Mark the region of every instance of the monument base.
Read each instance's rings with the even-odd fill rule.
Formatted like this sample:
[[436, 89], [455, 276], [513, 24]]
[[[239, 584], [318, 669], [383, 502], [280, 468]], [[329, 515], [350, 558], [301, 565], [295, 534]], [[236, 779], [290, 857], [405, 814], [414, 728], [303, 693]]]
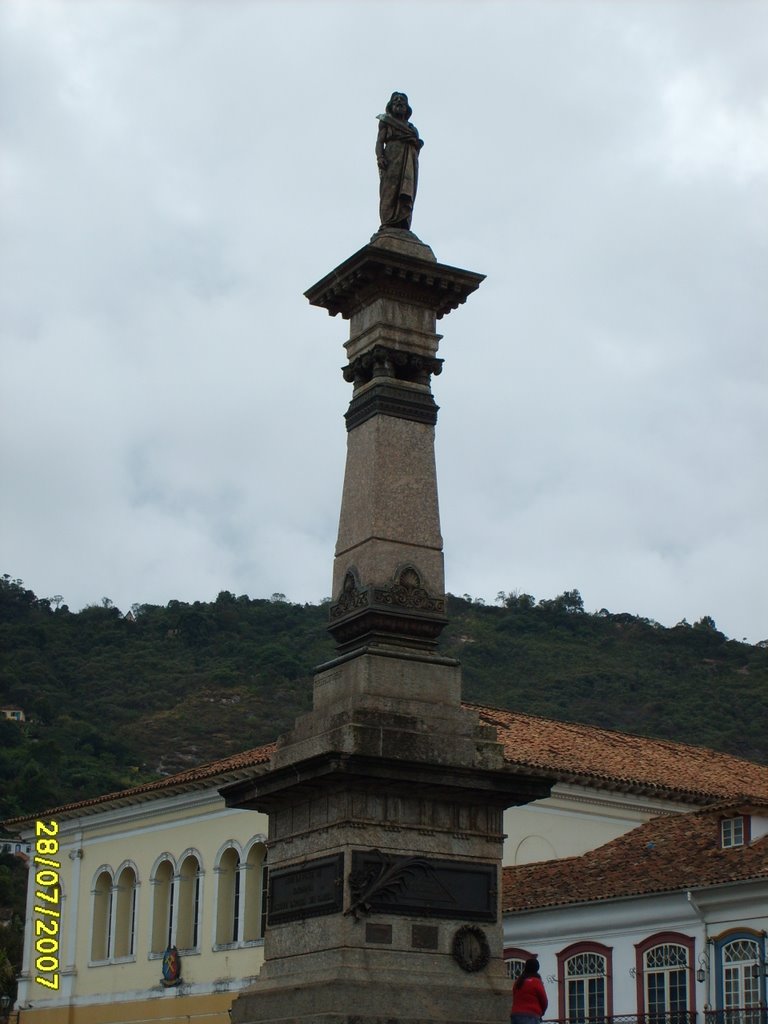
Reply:
[[[417, 970], [390, 972], [383, 977], [380, 971], [345, 972], [343, 976], [299, 980], [278, 990], [272, 989], [264, 978], [236, 999], [231, 1010], [231, 1024], [507, 1024], [511, 1000], [509, 979], [502, 977], [492, 978], [487, 971], [470, 983], [466, 974], [451, 981], [441, 977], [439, 981], [431, 979], [420, 961]], [[457, 967], [456, 975], [463, 974]]]

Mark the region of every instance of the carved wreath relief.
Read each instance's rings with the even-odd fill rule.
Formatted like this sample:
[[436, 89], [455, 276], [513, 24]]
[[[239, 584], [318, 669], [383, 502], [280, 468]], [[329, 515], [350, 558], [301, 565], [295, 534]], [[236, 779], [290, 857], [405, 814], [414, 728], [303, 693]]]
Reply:
[[486, 967], [490, 960], [491, 952], [487, 937], [480, 927], [469, 925], [463, 925], [454, 935], [452, 945], [452, 954], [454, 959], [463, 970], [470, 973], [478, 972]]

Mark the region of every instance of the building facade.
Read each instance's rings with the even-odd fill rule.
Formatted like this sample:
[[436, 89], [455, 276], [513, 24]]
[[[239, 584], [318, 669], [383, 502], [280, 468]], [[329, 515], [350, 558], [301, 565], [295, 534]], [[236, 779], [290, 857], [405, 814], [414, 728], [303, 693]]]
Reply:
[[[262, 815], [225, 808], [217, 788], [242, 777], [244, 770], [267, 761], [271, 748], [263, 748], [155, 783], [44, 813], [30, 838], [41, 854], [30, 872], [23, 971], [17, 992], [21, 1020], [49, 1024], [102, 1024], [133, 1021], [225, 1021], [234, 994], [251, 983], [260, 966], [263, 935], [267, 821]], [[167, 975], [166, 953], [170, 948], [178, 952], [179, 975]]]
[[516, 975], [527, 956], [538, 956], [550, 1000], [548, 1019], [577, 1024], [654, 1020], [655, 1024], [765, 1024], [768, 993], [766, 974], [766, 936], [768, 929], [768, 806], [740, 802], [654, 819], [606, 845], [579, 857], [504, 868], [505, 950], [509, 975]]

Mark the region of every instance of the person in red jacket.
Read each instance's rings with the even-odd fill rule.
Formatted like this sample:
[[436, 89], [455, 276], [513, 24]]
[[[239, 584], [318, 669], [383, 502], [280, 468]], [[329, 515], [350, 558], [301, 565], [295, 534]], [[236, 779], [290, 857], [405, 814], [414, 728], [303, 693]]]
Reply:
[[539, 1024], [548, 1006], [548, 999], [539, 972], [540, 967], [538, 959], [532, 958], [525, 961], [523, 971], [515, 980], [513, 987], [513, 995], [510, 1016], [511, 1024]]

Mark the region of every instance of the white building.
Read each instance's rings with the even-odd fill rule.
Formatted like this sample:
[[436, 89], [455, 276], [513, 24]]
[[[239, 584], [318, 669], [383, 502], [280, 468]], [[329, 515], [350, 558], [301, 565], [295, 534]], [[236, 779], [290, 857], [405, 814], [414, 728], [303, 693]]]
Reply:
[[513, 975], [527, 956], [538, 956], [550, 1000], [549, 1018], [564, 1021], [601, 1021], [615, 1017], [684, 1024], [700, 1014], [713, 1024], [766, 1024], [766, 933], [768, 929], [768, 803], [728, 802], [685, 814], [655, 818], [592, 852], [559, 860], [504, 868], [504, 931], [509, 973]]

